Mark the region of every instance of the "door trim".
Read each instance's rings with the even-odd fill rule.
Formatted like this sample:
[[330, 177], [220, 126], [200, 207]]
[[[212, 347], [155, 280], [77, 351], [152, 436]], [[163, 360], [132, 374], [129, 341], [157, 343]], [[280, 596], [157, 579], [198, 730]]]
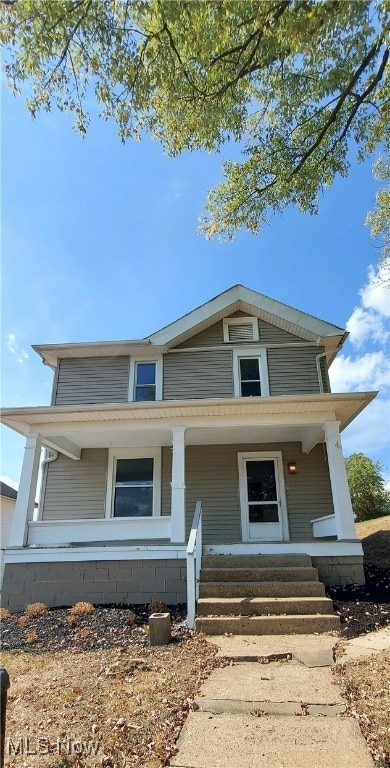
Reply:
[[[249, 538], [249, 516], [247, 506], [245, 502], [246, 496], [246, 477], [245, 464], [246, 460], [265, 460], [270, 459], [275, 460], [275, 466], [277, 474], [277, 480], [279, 488], [280, 500], [280, 511], [282, 531], [282, 542], [286, 542], [290, 541], [288, 520], [287, 505], [285, 490], [282, 455], [282, 451], [266, 451], [262, 452], [238, 452], [238, 459], [239, 483], [239, 493], [241, 520], [242, 542], [253, 542], [254, 540]], [[257, 541], [265, 541], [263, 538]]]

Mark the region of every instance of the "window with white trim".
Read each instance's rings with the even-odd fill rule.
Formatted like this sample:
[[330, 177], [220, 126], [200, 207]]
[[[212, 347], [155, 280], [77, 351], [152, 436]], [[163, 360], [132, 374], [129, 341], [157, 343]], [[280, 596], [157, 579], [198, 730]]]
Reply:
[[138, 360], [131, 358], [130, 363], [129, 388], [129, 400], [136, 402], [149, 402], [162, 399], [162, 357], [154, 360], [142, 359], [144, 360]]
[[161, 449], [111, 449], [109, 456], [109, 467], [107, 497], [107, 516], [116, 518], [121, 517], [137, 518], [158, 516], [161, 512]]
[[266, 351], [264, 348], [242, 348], [233, 350], [233, 369], [234, 391], [235, 396], [240, 397], [256, 397], [269, 395], [269, 388], [267, 364]]
[[258, 322], [256, 317], [244, 316], [242, 317], [224, 318], [223, 323], [224, 342], [234, 343], [238, 342], [259, 341], [259, 335]]

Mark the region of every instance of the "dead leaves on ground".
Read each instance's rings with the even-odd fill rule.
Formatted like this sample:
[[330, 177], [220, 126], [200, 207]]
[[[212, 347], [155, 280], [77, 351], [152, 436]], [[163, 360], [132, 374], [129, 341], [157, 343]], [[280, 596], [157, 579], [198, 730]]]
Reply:
[[388, 766], [390, 762], [390, 725], [389, 721], [390, 703], [390, 651], [383, 651], [354, 661], [346, 662], [337, 664], [335, 668], [344, 695], [348, 702], [347, 713], [356, 718], [364, 735], [373, 758], [378, 766]]

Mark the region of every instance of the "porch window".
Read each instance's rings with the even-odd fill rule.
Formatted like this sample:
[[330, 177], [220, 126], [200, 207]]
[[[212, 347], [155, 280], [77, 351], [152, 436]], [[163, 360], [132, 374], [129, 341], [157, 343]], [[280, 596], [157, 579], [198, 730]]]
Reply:
[[266, 351], [264, 348], [243, 348], [233, 350], [233, 369], [234, 393], [236, 397], [256, 397], [269, 395], [269, 388], [267, 364]]
[[140, 458], [136, 459], [117, 459], [116, 464], [116, 471], [113, 512], [114, 517], [145, 517], [152, 516], [153, 512], [153, 488], [154, 462], [153, 458]]
[[126, 448], [124, 449], [110, 449], [109, 454], [106, 517], [114, 517], [145, 518], [161, 515], [161, 449], [157, 448], [147, 449]]

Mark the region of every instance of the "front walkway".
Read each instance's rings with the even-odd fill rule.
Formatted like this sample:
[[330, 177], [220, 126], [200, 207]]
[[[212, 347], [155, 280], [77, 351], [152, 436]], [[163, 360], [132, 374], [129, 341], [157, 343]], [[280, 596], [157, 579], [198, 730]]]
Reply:
[[[199, 709], [190, 713], [177, 744], [179, 752], [169, 761], [172, 768], [285, 768], [305, 768], [309, 765], [324, 768], [371, 768], [373, 763], [355, 718], [343, 717], [345, 705], [330, 668], [334, 661], [333, 648], [337, 641], [335, 637], [324, 635], [250, 637], [236, 636], [213, 637], [212, 641], [219, 646], [221, 655], [231, 658], [232, 665], [215, 669], [203, 685], [196, 701]], [[388, 643], [388, 634], [381, 632], [380, 646]], [[370, 653], [364, 646], [360, 654]]]

